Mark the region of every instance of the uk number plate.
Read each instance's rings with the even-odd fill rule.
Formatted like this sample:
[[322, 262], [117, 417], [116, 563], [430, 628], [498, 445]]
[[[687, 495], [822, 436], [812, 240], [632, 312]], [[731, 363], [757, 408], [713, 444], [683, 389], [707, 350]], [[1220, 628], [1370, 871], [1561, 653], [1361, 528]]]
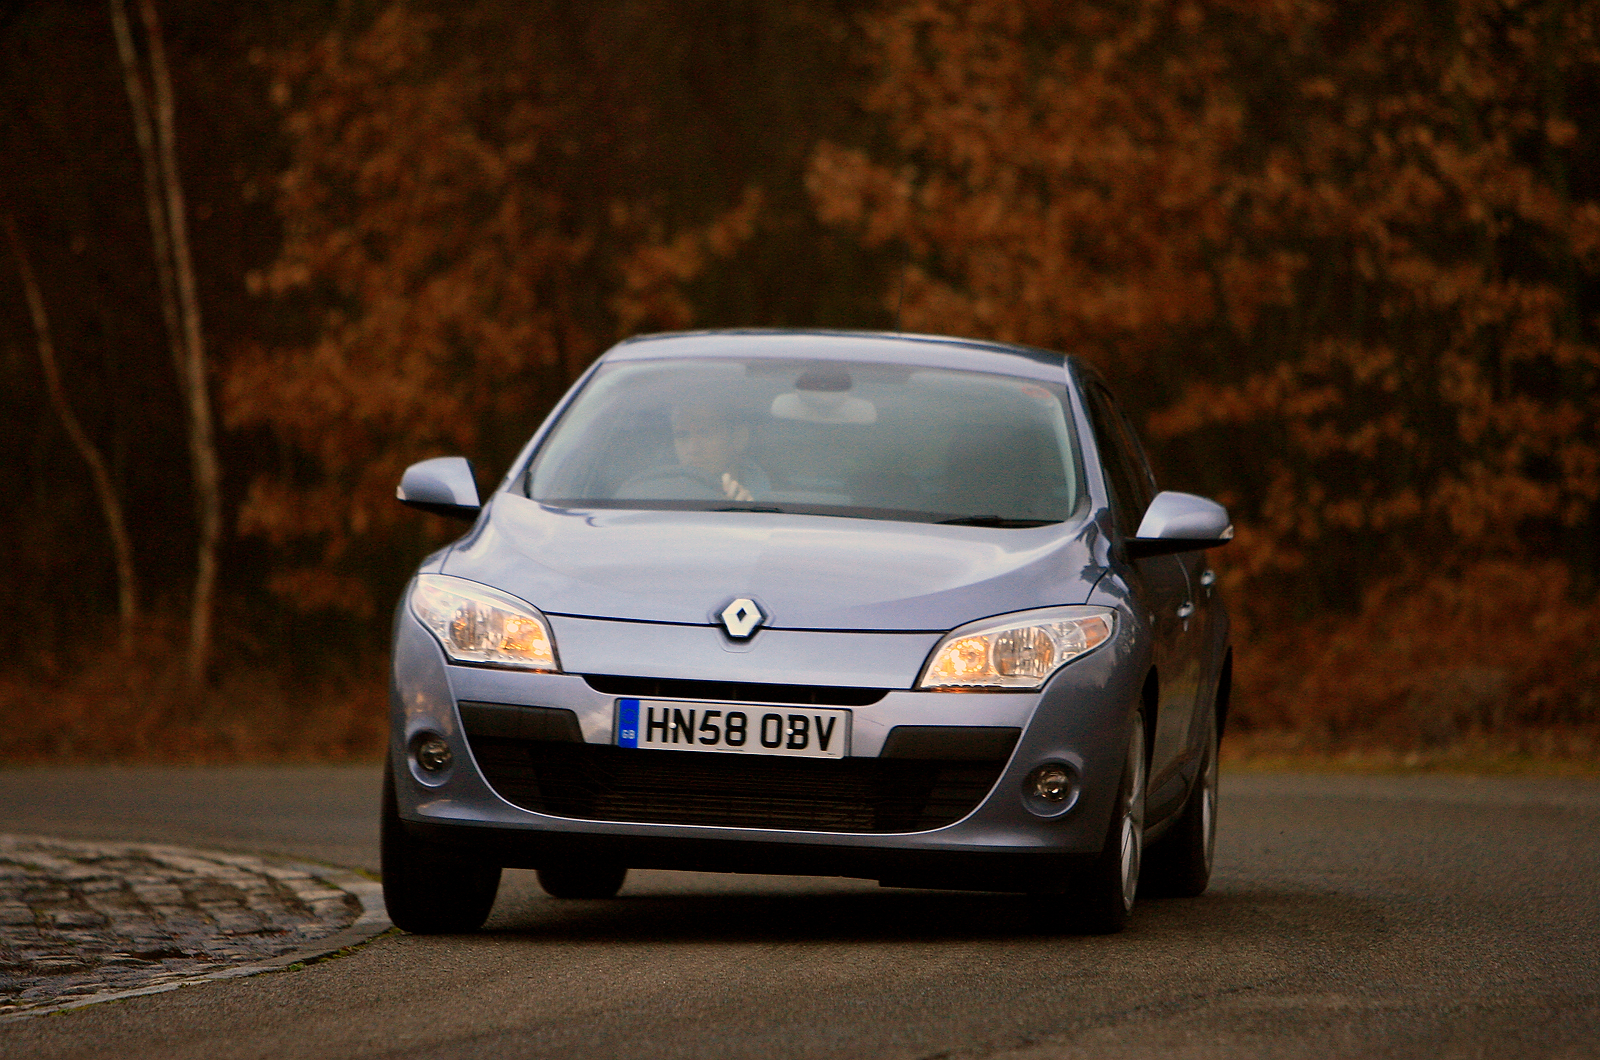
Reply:
[[617, 703], [617, 745], [632, 748], [755, 754], [820, 758], [844, 758], [847, 753], [850, 733], [851, 711], [813, 707], [788, 707], [653, 700], [619, 699]]

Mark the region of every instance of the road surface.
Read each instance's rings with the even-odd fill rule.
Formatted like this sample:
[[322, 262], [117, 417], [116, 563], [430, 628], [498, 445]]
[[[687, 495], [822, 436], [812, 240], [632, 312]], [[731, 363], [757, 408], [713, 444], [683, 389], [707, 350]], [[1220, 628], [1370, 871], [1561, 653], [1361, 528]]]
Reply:
[[[385, 937], [344, 958], [293, 971], [213, 983], [0, 1025], [0, 1057], [631, 1057], [1049, 1058], [1064, 1057], [1600, 1057], [1600, 782], [1577, 780], [1225, 776], [1215, 881], [1204, 898], [1142, 902], [1127, 933], [1097, 939], [1033, 934], [1017, 902], [1004, 896], [888, 890], [863, 882], [636, 872], [618, 900], [568, 903], [542, 897], [528, 872], [509, 872], [486, 931], [466, 938]], [[280, 769], [0, 770], [0, 831], [183, 844], [376, 868], [376, 767], [308, 767]]]

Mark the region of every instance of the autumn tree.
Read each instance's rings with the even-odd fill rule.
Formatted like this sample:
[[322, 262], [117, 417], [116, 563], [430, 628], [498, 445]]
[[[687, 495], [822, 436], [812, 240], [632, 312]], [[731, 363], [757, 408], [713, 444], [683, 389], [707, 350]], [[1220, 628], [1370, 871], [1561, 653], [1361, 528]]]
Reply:
[[283, 545], [306, 543], [274, 578], [277, 589], [304, 608], [334, 605], [369, 611], [368, 589], [350, 543], [394, 520], [393, 487], [406, 463], [440, 451], [471, 452], [486, 424], [515, 414], [528, 403], [530, 381], [584, 362], [593, 347], [564, 307], [562, 280], [588, 251], [584, 238], [559, 230], [560, 193], [524, 176], [550, 126], [550, 115], [488, 78], [469, 58], [445, 65], [433, 48], [434, 18], [396, 3], [361, 33], [332, 32], [309, 46], [262, 56], [292, 139], [292, 165], [278, 180], [286, 243], [277, 263], [250, 281], [260, 293], [297, 298], [313, 316], [311, 341], [301, 347], [246, 350], [235, 358], [224, 384], [228, 422], [236, 428], [265, 426], [284, 458], [255, 477], [240, 513], [240, 528]]
[[[822, 143], [809, 174], [819, 214], [869, 244], [901, 246], [907, 257], [902, 318], [908, 328], [995, 337], [1081, 353], [1100, 365], [1144, 411], [1169, 481], [1214, 492], [1235, 506], [1241, 541], [1223, 561], [1259, 630], [1339, 612], [1394, 613], [1397, 592], [1441, 575], [1473, 580], [1476, 563], [1557, 556], [1576, 577], [1542, 575], [1552, 592], [1593, 591], [1600, 490], [1600, 352], [1595, 314], [1600, 275], [1599, 6], [1580, 0], [1325, 5], [1224, 0], [1109, 0], [1067, 6], [1023, 0], [890, 2], [861, 23], [876, 82], [863, 100], [886, 129], [887, 143]], [[1292, 700], [1293, 668], [1274, 670]]]
[[[825, 26], [817, 11], [782, 9], [735, 0], [688, 8], [668, 3], [529, 4], [490, 0], [452, 8], [396, 0], [311, 42], [260, 54], [282, 113], [292, 161], [276, 185], [285, 243], [276, 264], [251, 278], [254, 289], [303, 323], [301, 343], [258, 343], [233, 357], [224, 386], [228, 423], [267, 438], [278, 456], [255, 475], [240, 513], [240, 531], [269, 540], [289, 562], [271, 580], [282, 596], [299, 607], [371, 611], [372, 598], [394, 590], [374, 569], [373, 554], [413, 558], [420, 540], [395, 548], [418, 522], [393, 501], [394, 484], [406, 463], [443, 452], [466, 453], [499, 470], [570, 381], [609, 343], [634, 332], [710, 324], [791, 323], [786, 306], [815, 296], [799, 279], [824, 274], [847, 301], [861, 297], [846, 271], [794, 248], [818, 229], [799, 178], [806, 141], [792, 143], [771, 125], [773, 105], [817, 55]], [[741, 272], [764, 254], [767, 280], [755, 285]], [[784, 180], [771, 180], [775, 153], [782, 158]], [[784, 105], [805, 110], [804, 98], [784, 96]]]
[[188, 229], [186, 198], [177, 159], [174, 92], [159, 15], [154, 0], [138, 0], [138, 10], [144, 33], [142, 54], [134, 35], [124, 0], [110, 0], [110, 12], [136, 137], [144, 167], [145, 198], [164, 319], [184, 410], [198, 527], [196, 570], [191, 596], [186, 678], [192, 694], [204, 685], [211, 647], [214, 600], [218, 578], [218, 551], [222, 528], [221, 474], [214, 435], [208, 364]]
[[[0, 284], [0, 428], [10, 453], [0, 483], [16, 501], [0, 540], [0, 610], [25, 648], [0, 676], [0, 712], [54, 748], [94, 721], [110, 747], [171, 704], [166, 642], [179, 643], [206, 529], [197, 505], [191, 379], [217, 385], [223, 523], [244, 533], [220, 534], [217, 682], [239, 681], [243, 667], [349, 659], [348, 646], [381, 642], [382, 607], [417, 556], [451, 529], [395, 506], [394, 479], [409, 460], [461, 451], [497, 474], [571, 378], [605, 345], [634, 331], [705, 325], [892, 326], [1010, 339], [1081, 353], [1103, 368], [1142, 420], [1168, 485], [1219, 495], [1236, 513], [1240, 544], [1213, 554], [1241, 628], [1239, 720], [1327, 735], [1573, 724], [1599, 717], [1595, 407], [1600, 98], [1595, 0], [1324, 2], [1317, 0], [805, 0], [588, 0], [287, 0], [266, 6], [163, 0], [174, 128], [163, 134], [143, 0], [122, 0], [138, 81], [125, 78], [107, 0], [53, 0], [0, 16], [1, 188], [47, 303], [62, 387], [106, 474], [86, 473], [40, 369], [32, 310], [16, 284]], [[102, 651], [97, 621], [120, 606], [115, 551], [77, 548], [85, 526], [98, 535], [107, 487], [124, 499], [128, 554], [138, 556], [145, 673]], [[193, 231], [195, 329], [212, 368], [191, 372], [180, 289], [152, 268], [151, 242], [171, 237], [160, 138], [181, 146]], [[36, 712], [74, 680], [82, 693], [72, 725]], [[106, 688], [144, 683], [123, 714], [103, 710]], [[210, 694], [235, 719], [236, 688]], [[308, 652], [306, 628], [336, 633]]]
[[4, 228], [21, 283], [34, 329], [37, 352], [48, 398], [73, 446], [89, 469], [91, 483], [109, 532], [117, 577], [120, 645], [124, 656], [132, 651], [139, 612], [139, 586], [131, 542], [127, 530], [122, 499], [113, 482], [100, 447], [89, 437], [71, 404], [62, 381], [55, 349], [54, 332], [31, 261], [12, 217], [6, 214], [0, 221]]
[[1593, 586], [1600, 479], [1600, 368], [1595, 295], [1600, 274], [1600, 184], [1593, 180], [1594, 122], [1600, 73], [1599, 6], [1580, 3], [1506, 5], [1463, 2], [1305, 20], [1283, 43], [1284, 61], [1294, 73], [1275, 104], [1276, 120], [1295, 132], [1264, 144], [1244, 186], [1259, 225], [1242, 240], [1258, 254], [1274, 247], [1294, 257], [1292, 297], [1265, 307], [1249, 327], [1226, 338], [1253, 353], [1229, 371], [1188, 381], [1185, 397], [1152, 423], [1163, 437], [1203, 435], [1227, 445], [1251, 432], [1277, 454], [1252, 484], [1261, 526], [1276, 549], [1261, 560], [1319, 575], [1304, 584], [1322, 601], [1336, 603], [1341, 573], [1368, 555], [1388, 555], [1400, 571], [1423, 572], [1493, 556], [1559, 556]]

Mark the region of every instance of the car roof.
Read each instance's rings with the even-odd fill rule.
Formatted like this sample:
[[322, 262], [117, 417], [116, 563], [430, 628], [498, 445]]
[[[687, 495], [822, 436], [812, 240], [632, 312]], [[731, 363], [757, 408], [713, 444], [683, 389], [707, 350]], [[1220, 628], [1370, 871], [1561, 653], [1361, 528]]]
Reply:
[[783, 360], [834, 360], [915, 365], [921, 367], [958, 369], [1019, 376], [1053, 382], [1064, 382], [1065, 367], [1076, 359], [1061, 353], [1001, 342], [910, 333], [803, 329], [728, 329], [641, 335], [623, 341], [606, 353], [605, 361], [639, 361], [672, 358], [767, 358]]

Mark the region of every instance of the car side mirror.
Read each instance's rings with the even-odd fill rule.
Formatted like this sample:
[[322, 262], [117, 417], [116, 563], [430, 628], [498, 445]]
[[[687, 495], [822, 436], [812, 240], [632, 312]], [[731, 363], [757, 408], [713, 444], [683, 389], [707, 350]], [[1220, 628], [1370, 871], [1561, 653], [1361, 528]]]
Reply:
[[466, 458], [456, 456], [435, 458], [417, 463], [406, 469], [395, 494], [402, 503], [429, 513], [471, 521], [476, 519], [482, 509], [471, 464]]
[[1152, 500], [1140, 524], [1137, 534], [1125, 542], [1129, 556], [1139, 558], [1212, 548], [1225, 544], [1232, 539], [1234, 532], [1227, 510], [1222, 506], [1206, 498], [1181, 492], [1163, 491]]

